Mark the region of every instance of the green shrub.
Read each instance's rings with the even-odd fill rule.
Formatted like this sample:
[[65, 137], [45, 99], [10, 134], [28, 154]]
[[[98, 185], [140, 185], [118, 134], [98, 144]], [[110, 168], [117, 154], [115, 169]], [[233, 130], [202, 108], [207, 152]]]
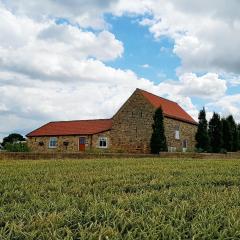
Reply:
[[29, 152], [29, 149], [26, 143], [24, 142], [19, 142], [17, 143], [8, 143], [6, 144], [4, 149], [9, 152]]
[[220, 153], [225, 154], [227, 154], [227, 150], [225, 148], [221, 148], [220, 151]]

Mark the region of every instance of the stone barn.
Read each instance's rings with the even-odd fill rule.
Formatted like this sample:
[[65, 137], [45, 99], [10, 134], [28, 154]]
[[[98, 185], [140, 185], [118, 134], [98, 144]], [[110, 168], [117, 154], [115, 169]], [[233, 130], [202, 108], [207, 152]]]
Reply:
[[197, 128], [197, 124], [194, 119], [175, 102], [160, 97], [146, 91], [137, 88], [129, 98], [111, 119], [82, 120], [70, 121], [64, 121], [50, 122], [35, 130], [27, 134], [28, 144], [31, 150], [37, 152], [70, 152], [99, 151], [118, 152], [141, 153], [150, 153], [150, 140], [152, 133], [153, 116], [156, 109], [161, 106], [163, 110], [165, 131], [169, 151], [190, 151], [194, 149], [195, 145], [195, 136]]

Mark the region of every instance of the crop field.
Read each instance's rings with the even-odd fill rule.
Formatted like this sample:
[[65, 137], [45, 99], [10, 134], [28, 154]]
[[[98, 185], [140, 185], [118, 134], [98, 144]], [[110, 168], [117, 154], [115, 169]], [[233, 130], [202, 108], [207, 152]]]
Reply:
[[159, 159], [144, 158], [146, 159], [110, 159], [78, 160], [52, 160], [0, 161], [0, 239], [152, 239], [240, 239], [240, 160], [215, 160]]

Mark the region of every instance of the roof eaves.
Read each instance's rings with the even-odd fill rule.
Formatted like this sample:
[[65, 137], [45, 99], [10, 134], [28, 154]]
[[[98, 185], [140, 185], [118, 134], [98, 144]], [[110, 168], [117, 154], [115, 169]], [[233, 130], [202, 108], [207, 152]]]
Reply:
[[195, 125], [199, 125], [198, 124], [194, 119], [193, 121], [178, 117], [167, 114], [164, 114], [164, 118], [165, 117], [172, 119], [178, 120], [184, 122]]
[[44, 127], [51, 123], [52, 122], [49, 122], [47, 123], [32, 131], [27, 134], [26, 133], [26, 137], [28, 137], [34, 132], [42, 128], [43, 127]]

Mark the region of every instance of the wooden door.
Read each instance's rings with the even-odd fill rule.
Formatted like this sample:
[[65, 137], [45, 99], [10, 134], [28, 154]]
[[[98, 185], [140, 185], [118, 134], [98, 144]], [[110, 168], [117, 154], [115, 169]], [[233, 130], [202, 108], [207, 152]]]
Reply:
[[85, 147], [86, 139], [85, 137], [80, 137], [79, 140], [79, 151], [85, 151]]

